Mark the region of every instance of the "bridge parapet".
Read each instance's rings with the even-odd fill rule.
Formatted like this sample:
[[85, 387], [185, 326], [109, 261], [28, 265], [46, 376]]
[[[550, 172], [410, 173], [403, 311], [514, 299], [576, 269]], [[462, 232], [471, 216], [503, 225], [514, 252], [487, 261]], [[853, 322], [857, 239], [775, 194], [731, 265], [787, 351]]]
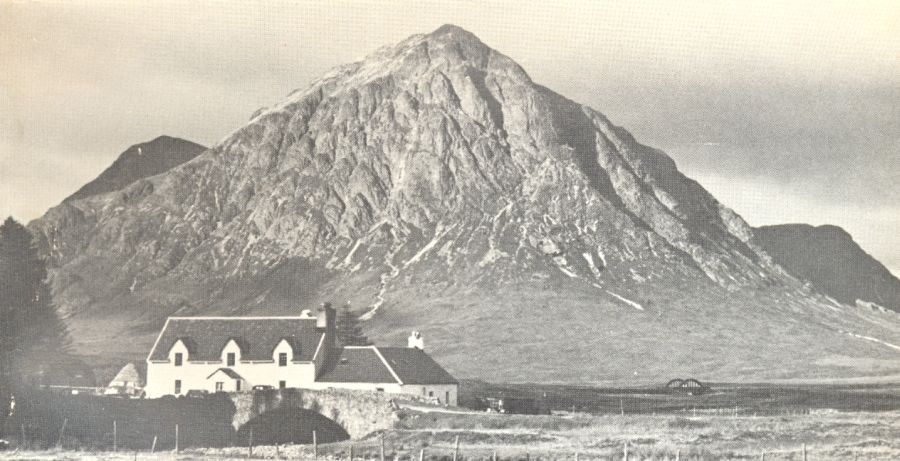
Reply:
[[397, 396], [378, 392], [339, 389], [313, 390], [292, 388], [284, 389], [257, 390], [228, 393], [235, 406], [235, 411], [232, 422], [233, 429], [238, 430], [249, 421], [271, 410], [282, 408], [292, 408], [305, 409], [319, 413], [335, 422], [345, 429], [351, 438], [357, 439], [377, 430], [384, 430], [393, 428], [399, 420], [393, 399]]

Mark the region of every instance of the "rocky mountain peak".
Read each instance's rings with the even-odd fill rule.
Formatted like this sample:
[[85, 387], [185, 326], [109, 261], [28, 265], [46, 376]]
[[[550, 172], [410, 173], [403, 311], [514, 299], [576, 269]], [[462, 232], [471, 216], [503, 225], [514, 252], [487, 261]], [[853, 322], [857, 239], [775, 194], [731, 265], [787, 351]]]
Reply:
[[[284, 313], [321, 302], [349, 300], [362, 313], [373, 338], [389, 342], [405, 338], [409, 330], [427, 331], [438, 357], [452, 370], [468, 377], [488, 372], [496, 379], [596, 380], [604, 376], [631, 376], [632, 371], [597, 365], [598, 355], [637, 369], [692, 374], [700, 363], [720, 377], [746, 370], [747, 363], [759, 363], [762, 374], [771, 361], [757, 356], [751, 338], [786, 333], [778, 346], [792, 350], [786, 369], [810, 365], [808, 344], [828, 336], [836, 347], [847, 341], [836, 328], [846, 320], [771, 261], [745, 222], [682, 172], [664, 152], [643, 145], [600, 113], [534, 83], [516, 63], [456, 26], [444, 26], [430, 34], [416, 35], [356, 62], [336, 68], [279, 103], [262, 110], [203, 155], [154, 176], [121, 187], [118, 192], [67, 202], [33, 224], [50, 258], [57, 298], [91, 348], [140, 334], [145, 348], [167, 315]], [[123, 318], [117, 336], [90, 330], [100, 316]], [[716, 345], [694, 333], [699, 329], [719, 332]], [[799, 317], [812, 326], [800, 333], [789, 329]], [[723, 351], [720, 357], [695, 358], [694, 351]], [[523, 376], [522, 361], [534, 364]]]

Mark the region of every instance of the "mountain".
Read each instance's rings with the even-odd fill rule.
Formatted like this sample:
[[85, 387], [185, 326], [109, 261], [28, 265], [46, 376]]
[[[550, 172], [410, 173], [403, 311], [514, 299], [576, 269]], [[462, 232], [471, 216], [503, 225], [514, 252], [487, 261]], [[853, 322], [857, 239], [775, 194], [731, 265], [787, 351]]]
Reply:
[[863, 250], [844, 229], [836, 226], [826, 225], [816, 227], [804, 224], [787, 224], [756, 228], [754, 232], [760, 245], [781, 266], [800, 279], [807, 280], [819, 290], [845, 304], [872, 303], [900, 312], [900, 280], [893, 276], [887, 268]]
[[119, 190], [141, 179], [159, 174], [192, 159], [204, 151], [206, 147], [182, 139], [165, 136], [160, 136], [148, 142], [131, 146], [116, 159], [112, 165], [105, 170], [96, 178], [83, 186], [64, 201], [70, 201]]
[[401, 344], [411, 329], [423, 332], [427, 349], [456, 376], [511, 381], [606, 382], [664, 382], [675, 376], [725, 380], [841, 377], [900, 373], [900, 323], [895, 315], [831, 301], [785, 272], [759, 245], [746, 222], [680, 171], [666, 153], [643, 145], [596, 110], [570, 100], [532, 81], [520, 66], [463, 29], [449, 25], [381, 49], [361, 61], [341, 66], [270, 107], [257, 111], [247, 123], [192, 160], [112, 192], [64, 202], [31, 224], [51, 262], [54, 291], [82, 351], [100, 362], [145, 355], [167, 315], [230, 315], [295, 313], [324, 301], [350, 301], [362, 316], [367, 336], [378, 342]]

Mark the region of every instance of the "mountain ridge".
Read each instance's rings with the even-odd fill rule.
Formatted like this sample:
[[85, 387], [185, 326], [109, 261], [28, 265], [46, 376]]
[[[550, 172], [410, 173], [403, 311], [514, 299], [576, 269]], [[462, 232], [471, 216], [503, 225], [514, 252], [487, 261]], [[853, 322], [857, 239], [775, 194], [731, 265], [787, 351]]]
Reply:
[[[775, 379], [900, 371], [890, 359], [892, 348], [860, 337], [900, 344], [900, 325], [890, 314], [829, 301], [781, 269], [759, 246], [749, 225], [682, 172], [664, 152], [643, 145], [600, 113], [535, 84], [520, 66], [459, 27], [444, 26], [431, 34], [415, 35], [358, 61], [338, 67], [274, 105], [256, 112], [250, 121], [192, 160], [111, 193], [65, 202], [32, 224], [51, 262], [55, 294], [80, 340], [82, 352], [103, 359], [112, 352], [140, 356], [167, 315], [286, 313], [321, 302], [349, 300], [365, 318], [373, 340], [401, 343], [410, 329], [424, 331], [431, 352], [456, 375], [518, 381], [531, 379], [588, 382], [689, 374], [712, 379]], [[754, 346], [763, 337], [774, 345], [762, 350]], [[93, 325], [103, 318], [103, 332]]]
[[162, 173], [193, 158], [208, 148], [186, 140], [165, 135], [161, 135], [150, 141], [133, 145], [121, 153], [112, 164], [108, 167], [97, 177], [84, 185], [64, 200], [64, 202], [119, 190], [141, 179]]
[[814, 226], [806, 224], [783, 224], [756, 228], [754, 231], [762, 245], [775, 261], [799, 278], [810, 281], [816, 288], [843, 303], [872, 302], [900, 313], [900, 281], [881, 263], [859, 246], [848, 232], [839, 226], [829, 225]]

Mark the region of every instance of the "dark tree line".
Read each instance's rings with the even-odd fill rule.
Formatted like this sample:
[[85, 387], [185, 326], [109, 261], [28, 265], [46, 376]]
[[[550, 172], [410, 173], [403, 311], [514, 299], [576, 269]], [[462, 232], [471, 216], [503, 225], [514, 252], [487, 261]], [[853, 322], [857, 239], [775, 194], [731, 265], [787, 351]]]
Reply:
[[10, 408], [10, 398], [17, 390], [39, 381], [45, 373], [53, 371], [69, 359], [69, 340], [65, 326], [55, 309], [47, 280], [46, 262], [39, 256], [32, 234], [22, 225], [10, 217], [0, 227], [0, 431], [3, 431]]
[[352, 311], [349, 303], [345, 303], [340, 310], [336, 319], [336, 332], [338, 343], [342, 346], [362, 346], [371, 344], [366, 335], [364, 335], [358, 317]]

